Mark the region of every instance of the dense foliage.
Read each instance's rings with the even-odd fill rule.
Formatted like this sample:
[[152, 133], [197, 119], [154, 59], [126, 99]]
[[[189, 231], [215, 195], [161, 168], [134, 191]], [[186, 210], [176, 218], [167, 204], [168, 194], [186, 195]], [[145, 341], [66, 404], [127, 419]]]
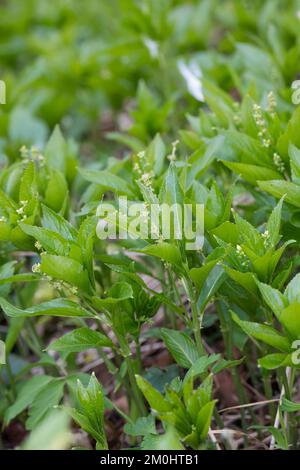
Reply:
[[[174, 449], [299, 448], [300, 288], [300, 81], [300, 0], [110, 0], [68, 1], [12, 0], [1, 2], [0, 29], [0, 79], [6, 83], [6, 104], [0, 105], [0, 418], [3, 430], [1, 445], [5, 448], [109, 448]], [[160, 231], [155, 240], [148, 237], [108, 240], [97, 237], [99, 203], [109, 202], [116, 207], [119, 196], [126, 196], [129, 203], [164, 204], [204, 204], [204, 243], [201, 249], [188, 251], [185, 239], [179, 241], [172, 232], [167, 240]]]

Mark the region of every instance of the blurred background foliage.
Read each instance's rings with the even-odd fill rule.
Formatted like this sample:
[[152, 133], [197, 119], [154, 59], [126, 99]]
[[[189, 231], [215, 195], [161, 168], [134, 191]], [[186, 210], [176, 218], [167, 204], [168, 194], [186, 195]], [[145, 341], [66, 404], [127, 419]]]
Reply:
[[[289, 96], [291, 82], [294, 78], [299, 58], [299, 20], [293, 12], [299, 10], [299, 0], [252, 1], [212, 0], [194, 1], [158, 0], [91, 0], [83, 4], [79, 0], [49, 2], [34, 0], [23, 1], [1, 1], [0, 30], [0, 75], [7, 85], [7, 105], [0, 108], [1, 144], [2, 161], [5, 157], [15, 160], [19, 144], [44, 144], [55, 124], [60, 123], [67, 136], [78, 139], [83, 143], [88, 142], [86, 153], [92, 152], [95, 159], [110, 151], [111, 146], [103, 138], [107, 131], [130, 130], [131, 136], [145, 143], [159, 131], [166, 132], [173, 138], [179, 125], [185, 122], [185, 112], [197, 110], [198, 104], [189, 94], [178, 66], [180, 60], [201, 68], [205, 77], [225, 90], [234, 93], [242, 93], [255, 81], [258, 93], [262, 95], [271, 89], [280, 89], [283, 100]], [[288, 111], [290, 107], [285, 101], [281, 106]], [[176, 112], [170, 111], [176, 104]]]

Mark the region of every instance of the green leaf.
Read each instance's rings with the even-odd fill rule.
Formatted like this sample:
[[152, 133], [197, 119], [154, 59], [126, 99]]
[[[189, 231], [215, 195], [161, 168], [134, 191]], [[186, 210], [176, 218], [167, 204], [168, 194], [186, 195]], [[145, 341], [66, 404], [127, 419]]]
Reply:
[[27, 201], [27, 203], [30, 203], [32, 199], [36, 199], [37, 197], [36, 179], [35, 170], [35, 166], [33, 162], [29, 162], [22, 176], [20, 184], [19, 195], [19, 201]]
[[53, 132], [50, 137], [49, 141], [47, 143], [44, 154], [45, 154], [45, 158], [49, 166], [50, 167], [59, 170], [63, 173], [65, 173], [66, 165], [65, 159], [66, 147], [66, 143], [62, 134], [59, 126], [56, 125]]
[[28, 235], [33, 237], [40, 242], [44, 249], [51, 254], [62, 255], [66, 255], [70, 252], [70, 247], [68, 241], [64, 239], [61, 235], [48, 229], [41, 227], [32, 226], [25, 223], [19, 223], [21, 229]]
[[299, 303], [300, 305], [300, 273], [299, 273], [290, 281], [285, 290], [284, 295], [290, 304], [295, 303]]
[[145, 397], [151, 408], [159, 413], [163, 413], [171, 411], [172, 407], [170, 403], [168, 403], [158, 390], [155, 389], [147, 380], [140, 376], [136, 375], [137, 384], [141, 391]]
[[101, 186], [104, 190], [108, 190], [121, 195], [126, 195], [129, 197], [134, 197], [134, 192], [130, 185], [122, 178], [106, 170], [101, 171], [80, 169], [79, 171], [82, 177], [86, 180], [90, 182], [95, 183]]
[[45, 315], [63, 317], [81, 317], [85, 318], [94, 317], [92, 313], [86, 310], [78, 304], [74, 302], [67, 299], [61, 298], [54, 299], [50, 301], [38, 304], [26, 309], [21, 309], [16, 307], [10, 303], [5, 299], [0, 297], [0, 305], [7, 316], [12, 317], [29, 317]]
[[0, 366], [6, 363], [6, 348], [5, 344], [1, 339], [0, 341]]
[[238, 365], [239, 365], [245, 360], [245, 356], [241, 358], [236, 360], [227, 360], [223, 358], [220, 359], [212, 368], [212, 372], [213, 374], [217, 374], [221, 372], [222, 370], [235, 367]]
[[70, 427], [69, 418], [65, 412], [61, 410], [53, 410], [47, 414], [43, 420], [35, 428], [26, 439], [22, 446], [22, 450], [49, 450], [47, 451], [56, 450], [68, 450], [71, 444], [71, 434], [69, 428]]
[[282, 207], [284, 199], [284, 197], [283, 196], [277, 205], [273, 210], [268, 220], [266, 228], [269, 234], [269, 239], [270, 244], [274, 247], [276, 246], [280, 239], [280, 233], [281, 219]]
[[282, 398], [281, 407], [282, 411], [287, 412], [296, 412], [300, 410], [300, 403], [296, 403], [290, 400], [289, 400], [285, 397]]
[[270, 354], [263, 357], [258, 360], [259, 365], [264, 368], [268, 370], [271, 370], [276, 369], [282, 367], [294, 367], [294, 364], [292, 363], [291, 354], [273, 353], [275, 354]]
[[220, 225], [210, 230], [210, 233], [220, 239], [228, 243], [233, 243], [231, 244], [236, 245], [238, 242], [239, 235], [239, 231], [236, 225], [228, 221], [226, 221]]
[[300, 183], [300, 149], [296, 147], [292, 144], [290, 144], [289, 147], [290, 162], [292, 181], [295, 183], [299, 185]]
[[286, 308], [282, 311], [280, 316], [278, 319], [285, 329], [292, 339], [300, 339], [300, 304], [298, 303], [292, 303]]
[[120, 300], [124, 300], [129, 299], [134, 297], [133, 289], [131, 285], [129, 283], [125, 282], [116, 282], [108, 291], [108, 297], [112, 299], [120, 301]]
[[24, 381], [18, 392], [17, 398], [11, 406], [6, 409], [4, 419], [6, 426], [13, 419], [28, 407], [34, 402], [35, 398], [43, 388], [47, 387], [48, 385], [53, 379], [52, 377], [45, 375], [36, 375]]
[[242, 132], [234, 131], [226, 131], [226, 139], [229, 146], [230, 144], [230, 152], [238, 156], [239, 160], [243, 163], [266, 167], [270, 166], [270, 160], [268, 155], [262, 145], [258, 140], [251, 137]]
[[300, 207], [300, 186], [292, 182], [281, 180], [272, 180], [268, 181], [258, 181], [258, 185], [260, 189], [269, 193], [275, 197], [279, 199], [285, 196], [285, 201], [294, 206]]
[[42, 205], [42, 226], [58, 234], [64, 238], [71, 241], [76, 241], [77, 236], [77, 232], [75, 228], [65, 219], [63, 217], [44, 205]]
[[256, 281], [259, 289], [263, 298], [266, 303], [274, 313], [278, 319], [280, 318], [282, 311], [288, 304], [283, 294], [279, 291], [266, 284]]
[[141, 250], [138, 251], [142, 253], [160, 258], [162, 260], [174, 265], [181, 265], [181, 255], [178, 247], [172, 244], [165, 242], [160, 242], [160, 243], [148, 245]]
[[112, 341], [107, 337], [102, 334], [87, 327], [83, 327], [74, 330], [68, 333], [56, 340], [51, 343], [47, 348], [47, 350], [53, 350], [61, 352], [69, 352], [67, 353], [84, 351], [87, 349], [93, 348], [108, 347], [112, 347], [113, 345]]
[[182, 140], [185, 145], [192, 150], [195, 151], [201, 146], [202, 142], [201, 138], [196, 132], [189, 130], [180, 130], [179, 132]]
[[6, 195], [3, 190], [0, 189], [0, 207], [1, 209], [9, 214], [10, 213], [15, 212], [18, 207], [18, 206], [15, 201]]
[[161, 335], [164, 342], [167, 348], [172, 355], [175, 360], [181, 367], [190, 368], [195, 362], [199, 357], [196, 346], [190, 337], [186, 333], [169, 329], [162, 328]]
[[169, 426], [166, 433], [158, 435], [147, 435], [144, 439], [141, 445], [141, 449], [145, 451], [146, 450], [154, 450], [158, 451], [173, 450], [186, 450], [182, 444], [179, 436], [177, 432], [173, 428]]
[[64, 256], [59, 256], [43, 253], [41, 255], [41, 271], [51, 277], [55, 279], [64, 281], [73, 286], [77, 287], [87, 294], [92, 292], [88, 274], [81, 263], [71, 258]]
[[77, 410], [78, 409], [67, 407], [63, 407], [63, 410], [70, 415], [73, 420], [87, 433], [91, 435], [96, 441], [101, 439], [103, 437], [97, 433], [90, 423], [88, 418], [82, 413]]
[[96, 378], [94, 372], [91, 376], [88, 386], [85, 388], [79, 380], [77, 392], [78, 398], [82, 411], [84, 415], [87, 419], [90, 425], [95, 432], [97, 436], [97, 449], [102, 450], [107, 449], [107, 444], [105, 432], [104, 427], [104, 398], [103, 391], [101, 386]]
[[8, 331], [5, 342], [6, 348], [6, 354], [9, 355], [16, 343], [25, 321], [25, 318], [10, 318], [8, 322], [9, 326]]
[[216, 265], [210, 272], [207, 277], [204, 283], [197, 302], [197, 307], [201, 313], [203, 312], [206, 306], [211, 299], [217, 292], [225, 280], [226, 278], [226, 274], [222, 266]]
[[48, 411], [52, 410], [54, 406], [58, 405], [63, 396], [64, 386], [64, 381], [61, 379], [54, 379], [51, 381], [38, 392], [33, 401], [29, 411], [29, 416], [26, 422], [26, 428], [31, 431], [41, 421]]
[[299, 148], [300, 146], [300, 136], [299, 132], [300, 120], [300, 108], [297, 106], [289, 121], [285, 131], [278, 140], [277, 144], [277, 148], [278, 152], [282, 158], [286, 161], [288, 160], [289, 147], [290, 143]]
[[281, 351], [286, 352], [290, 352], [290, 342], [287, 338], [280, 334], [274, 329], [270, 326], [253, 322], [246, 321], [242, 321], [233, 311], [232, 316], [233, 320], [237, 323], [246, 334], [275, 348]]
[[204, 88], [204, 95], [209, 107], [216, 115], [221, 122], [223, 127], [227, 127], [230, 117], [234, 112], [233, 100], [232, 100], [231, 96], [224, 91], [210, 80], [203, 78], [202, 80]]
[[209, 142], [207, 146], [204, 146], [194, 152], [189, 158], [187, 163], [188, 165], [188, 170], [185, 185], [186, 190], [189, 190], [195, 179], [199, 178], [199, 176], [203, 174], [217, 157], [224, 143], [224, 138], [222, 135], [218, 135]]
[[95, 296], [92, 297], [95, 306], [100, 309], [104, 307], [109, 311], [113, 306], [118, 304], [126, 300], [131, 299], [134, 297], [132, 286], [126, 282], [116, 282], [109, 290], [106, 298], [99, 298]]
[[14, 277], [15, 265], [16, 263], [13, 261], [0, 265], [0, 296], [6, 297], [9, 294], [11, 287], [9, 284], [13, 281], [10, 280]]
[[249, 222], [242, 218], [235, 212], [234, 214], [235, 222], [237, 226], [239, 233], [241, 243], [245, 244], [247, 247], [258, 255], [263, 255], [265, 251], [263, 240], [260, 233], [252, 226]]
[[185, 382], [191, 378], [195, 379], [202, 375], [203, 373], [207, 371], [208, 367], [210, 366], [220, 359], [220, 354], [213, 354], [209, 356], [202, 356], [200, 357], [196, 360], [188, 371], [184, 378], [184, 382]]
[[67, 182], [62, 172], [53, 168], [50, 172], [50, 175], [45, 193], [45, 197], [44, 200], [45, 204], [55, 211], [62, 211], [66, 203], [68, 196], [68, 187]]
[[97, 217], [87, 217], [80, 226], [78, 234], [77, 242], [81, 249], [83, 263], [87, 270], [92, 287], [95, 288], [95, 277], [93, 259], [93, 251], [96, 234]]
[[283, 176], [278, 172], [269, 168], [256, 165], [252, 165], [243, 163], [230, 162], [222, 161], [225, 166], [234, 172], [242, 176], [244, 180], [255, 186], [257, 185], [257, 181], [262, 180], [260, 181], [271, 180], [278, 180], [283, 179]]
[[25, 282], [40, 281], [40, 276], [34, 274], [28, 273], [20, 273], [22, 274], [18, 274], [5, 278], [0, 278], [0, 286], [16, 282]]
[[120, 132], [107, 132], [106, 134], [106, 138], [119, 143], [131, 149], [136, 153], [137, 153], [144, 150], [144, 145], [142, 141], [137, 138], [128, 135]]
[[162, 172], [163, 170], [166, 153], [166, 147], [164, 143], [159, 134], [157, 134], [150, 144], [146, 151], [146, 156], [149, 163], [150, 167], [154, 169], [154, 171], [155, 175], [159, 176]]
[[124, 427], [124, 429], [125, 433], [131, 436], [145, 436], [151, 434], [155, 435], [157, 433], [155, 425], [155, 419], [150, 413], [150, 415], [146, 417], [139, 417], [135, 423], [126, 423]]
[[256, 296], [258, 291], [256, 283], [254, 274], [249, 272], [244, 273], [233, 269], [228, 267], [229, 266], [224, 266], [224, 269], [231, 279], [233, 279], [236, 283], [240, 285], [250, 293]]
[[216, 401], [211, 401], [207, 403], [201, 408], [201, 409], [198, 414], [196, 424], [197, 431], [201, 440], [204, 441], [208, 433]]
[[179, 183], [176, 166], [174, 162], [171, 162], [165, 176], [161, 191], [159, 197], [160, 202], [164, 204], [168, 204], [169, 207], [173, 206], [174, 212], [173, 219], [179, 223], [180, 223], [181, 218], [180, 218], [182, 206], [184, 198], [182, 189]]
[[210, 261], [205, 264], [201, 267], [199, 268], [192, 268], [189, 273], [191, 278], [199, 291], [201, 291], [201, 290], [208, 275], [214, 267], [219, 261], [219, 259], [215, 259], [215, 260]]

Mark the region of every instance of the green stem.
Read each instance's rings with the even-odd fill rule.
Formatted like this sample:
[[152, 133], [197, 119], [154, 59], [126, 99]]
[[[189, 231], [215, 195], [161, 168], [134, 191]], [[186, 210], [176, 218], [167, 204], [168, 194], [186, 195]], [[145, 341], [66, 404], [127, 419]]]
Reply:
[[[271, 377], [271, 375], [268, 370], [268, 372], [266, 376], [263, 372], [263, 376], [264, 392], [267, 399], [267, 400], [271, 400], [273, 396], [273, 393], [270, 381]], [[274, 421], [276, 414], [276, 407], [274, 402], [270, 403], [269, 404], [269, 410], [270, 416], [272, 421]]]
[[134, 421], [124, 412], [112, 401], [106, 397], [106, 400], [115, 410], [124, 420], [126, 422], [131, 423], [129, 424], [134, 424]]
[[10, 383], [13, 396], [14, 399], [16, 399], [17, 394], [14, 377], [12, 371], [10, 364], [10, 360], [8, 356], [6, 358], [6, 369], [9, 380]]
[[[233, 359], [233, 351], [232, 336], [230, 331], [228, 327], [228, 323], [224, 311], [224, 306], [222, 302], [218, 302], [217, 305], [221, 327], [221, 331], [223, 336], [226, 350], [226, 354], [228, 359]], [[232, 370], [232, 376], [235, 387], [240, 404], [246, 404], [248, 400], [247, 399], [245, 391], [242, 385], [238, 371], [235, 366]], [[245, 410], [241, 408], [241, 419], [243, 432], [247, 435], [247, 429], [248, 429]], [[248, 443], [248, 439], [246, 435], [244, 437], [244, 445], [246, 449]]]
[[[168, 281], [169, 283], [168, 293], [171, 298], [177, 300], [176, 297], [176, 288], [174, 279], [171, 271], [169, 267], [167, 270]], [[176, 317], [173, 312], [170, 312], [170, 317], [169, 315], [171, 326], [173, 329], [177, 329], [176, 318]]]
[[138, 339], [135, 340], [136, 350], [136, 358], [137, 362], [138, 372], [141, 373], [143, 368], [142, 364], [142, 360], [141, 349], [140, 344]]
[[146, 415], [146, 408], [145, 406], [143, 397], [137, 385], [134, 369], [130, 357], [126, 357], [125, 360], [126, 362], [128, 375], [131, 387], [132, 396], [133, 396], [136, 407], [141, 417]]
[[[295, 450], [297, 448], [298, 434], [297, 425], [297, 421], [296, 417], [294, 413], [287, 413], [287, 418], [288, 428], [287, 435], [289, 444], [291, 448]], [[292, 400], [292, 392], [294, 377], [294, 370], [288, 368], [283, 371], [282, 378], [283, 385], [284, 387], [285, 395], [288, 400]], [[289, 370], [290, 374], [287, 374]]]
[[117, 367], [115, 365], [112, 361], [112, 360], [108, 358], [106, 353], [104, 352], [99, 348], [98, 351], [99, 355], [102, 359], [106, 366], [108, 370], [112, 375], [116, 375], [118, 371]]
[[202, 313], [198, 314], [197, 303], [197, 299], [196, 299], [193, 286], [189, 278], [185, 277], [182, 280], [186, 293], [188, 297], [191, 308], [192, 316], [192, 322], [193, 332], [195, 340], [199, 355], [205, 355], [206, 353], [204, 346], [202, 341], [201, 332], [202, 319], [203, 315]]

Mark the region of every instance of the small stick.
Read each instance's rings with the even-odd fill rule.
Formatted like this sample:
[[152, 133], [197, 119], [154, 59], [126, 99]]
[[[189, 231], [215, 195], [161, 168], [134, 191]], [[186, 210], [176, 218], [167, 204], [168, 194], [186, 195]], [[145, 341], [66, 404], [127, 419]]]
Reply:
[[266, 400], [253, 403], [249, 403], [241, 405], [234, 406], [226, 408], [219, 410], [219, 413], [221, 413], [232, 410], [250, 407], [261, 406], [263, 406], [270, 403], [277, 402], [280, 400], [278, 399], [274, 399], [270, 400]]

